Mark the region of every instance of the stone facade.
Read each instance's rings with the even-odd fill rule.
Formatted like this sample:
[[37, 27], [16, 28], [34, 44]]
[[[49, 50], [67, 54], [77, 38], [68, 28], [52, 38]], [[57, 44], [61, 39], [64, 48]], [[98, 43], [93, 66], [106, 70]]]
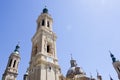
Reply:
[[16, 80], [18, 73], [18, 67], [20, 60], [19, 50], [17, 49], [19, 49], [19, 45], [17, 45], [16, 48], [13, 53], [12, 52], [9, 58], [7, 66], [2, 78], [2, 80]]
[[28, 70], [28, 75], [26, 80], [59, 80], [60, 74], [61, 76], [60, 69], [58, 62], [56, 48], [56, 38], [57, 38], [56, 34], [52, 31], [52, 25], [53, 21], [52, 17], [48, 14], [48, 10], [45, 8], [44, 7], [43, 11], [39, 17], [38, 16], [37, 23], [37, 29], [35, 34], [32, 39], [32, 48], [31, 57], [30, 64]]
[[[60, 67], [58, 63], [56, 47], [56, 41], [57, 37], [55, 33], [52, 30], [53, 19], [52, 18], [48, 12], [48, 9], [46, 8], [44, 8], [42, 13], [40, 15], [37, 20], [37, 26], [36, 31], [33, 37], [32, 38], [32, 49], [31, 56], [28, 69], [24, 75], [23, 80], [102, 80], [102, 79], [101, 75], [97, 74], [97, 79], [90, 77], [86, 76], [85, 72], [80, 68], [82, 67], [77, 66], [76, 60], [75, 60], [71, 58], [70, 62], [71, 66], [68, 71], [66, 75], [66, 77], [62, 75]], [[7, 67], [4, 74], [3, 75], [3, 79], [1, 80], [16, 80], [17, 75], [18, 73], [18, 64], [20, 60], [19, 52], [18, 49], [18, 45], [15, 50], [11, 55], [9, 59]], [[13, 65], [13, 64], [15, 64], [15, 68]], [[14, 62], [16, 59], [16, 65], [15, 62]], [[13, 60], [11, 63], [11, 59]]]
[[110, 52], [110, 55], [112, 59], [112, 63], [114, 68], [116, 71], [118, 75], [118, 79], [120, 80], [120, 61], [117, 61], [113, 54]]

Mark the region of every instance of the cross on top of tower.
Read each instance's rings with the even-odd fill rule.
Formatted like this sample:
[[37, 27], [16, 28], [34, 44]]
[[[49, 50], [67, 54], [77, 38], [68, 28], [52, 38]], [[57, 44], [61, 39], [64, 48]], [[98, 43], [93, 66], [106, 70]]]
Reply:
[[20, 45], [19, 47], [19, 45], [19, 41], [15, 48], [14, 52], [19, 52]]

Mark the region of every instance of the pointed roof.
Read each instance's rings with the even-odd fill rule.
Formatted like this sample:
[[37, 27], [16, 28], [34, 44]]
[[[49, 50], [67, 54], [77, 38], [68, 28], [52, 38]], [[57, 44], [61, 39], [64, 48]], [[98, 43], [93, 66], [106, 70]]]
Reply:
[[116, 62], [116, 58], [114, 56], [111, 52], [110, 50], [109, 52], [112, 59], [113, 63]]

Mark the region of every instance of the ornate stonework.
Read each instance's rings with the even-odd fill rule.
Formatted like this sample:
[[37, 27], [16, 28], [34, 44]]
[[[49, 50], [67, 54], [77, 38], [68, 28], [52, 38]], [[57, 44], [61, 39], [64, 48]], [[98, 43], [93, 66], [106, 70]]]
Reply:
[[60, 67], [59, 67], [57, 58], [56, 53], [57, 55], [56, 50], [56, 38], [57, 38], [55, 33], [52, 30], [52, 23], [53, 21], [51, 17], [48, 13], [44, 12], [45, 8], [39, 17], [38, 16], [37, 23], [37, 29], [35, 34], [32, 39], [32, 50], [30, 64], [28, 71], [28, 76], [26, 76], [27, 80], [59, 80], [59, 78], [61, 75], [60, 71]]
[[17, 45], [14, 51], [15, 52], [12, 52], [9, 58], [7, 66], [2, 78], [2, 80], [16, 80], [18, 73], [18, 67], [20, 60], [19, 50], [17, 49], [19, 49], [19, 45]]

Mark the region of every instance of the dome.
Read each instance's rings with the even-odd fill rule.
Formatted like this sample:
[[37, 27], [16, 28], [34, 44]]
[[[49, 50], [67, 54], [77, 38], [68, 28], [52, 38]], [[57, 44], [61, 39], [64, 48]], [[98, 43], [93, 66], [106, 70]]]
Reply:
[[70, 62], [71, 66], [67, 72], [66, 77], [68, 78], [72, 78], [77, 75], [81, 75], [79, 76], [84, 75], [85, 75], [84, 71], [78, 66], [77, 65], [76, 60], [75, 60], [71, 58]]
[[80, 70], [80, 67], [71, 67], [67, 72], [67, 73], [66, 77], [71, 78], [75, 77], [74, 76], [74, 75], [83, 74], [84, 74], [84, 72], [81, 68]]
[[66, 78], [67, 77], [68, 77], [72, 78], [75, 74], [76, 70], [75, 72], [75, 67], [71, 67], [67, 72]]
[[44, 8], [43, 11], [43, 13], [48, 13], [48, 9], [46, 8]]
[[11, 56], [15, 55], [13, 56], [20, 56], [19, 52], [15, 51], [17, 52], [13, 52], [12, 51]]

